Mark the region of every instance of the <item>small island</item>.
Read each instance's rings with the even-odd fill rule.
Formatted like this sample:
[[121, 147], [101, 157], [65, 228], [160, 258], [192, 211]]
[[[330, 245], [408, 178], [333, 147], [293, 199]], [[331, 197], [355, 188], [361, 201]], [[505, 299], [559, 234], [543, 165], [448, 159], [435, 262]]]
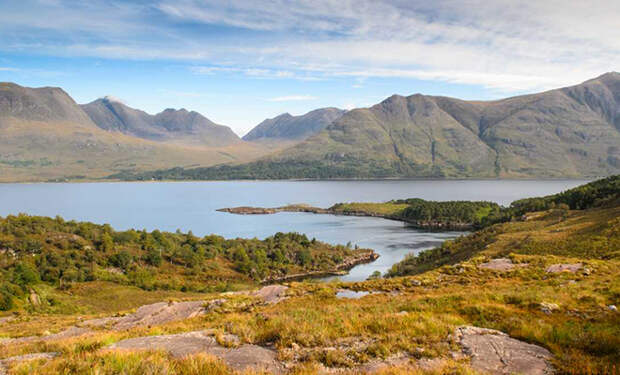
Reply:
[[488, 218], [495, 216], [500, 212], [501, 208], [497, 203], [482, 201], [448, 201], [440, 202], [414, 198], [396, 200], [380, 203], [338, 203], [328, 208], [323, 208], [302, 204], [296, 204], [269, 208], [245, 206], [217, 209], [221, 212], [244, 215], [256, 215], [273, 214], [281, 212], [305, 212], [309, 213], [369, 217], [376, 217], [405, 222], [413, 228], [437, 231], [467, 231], [480, 228]]

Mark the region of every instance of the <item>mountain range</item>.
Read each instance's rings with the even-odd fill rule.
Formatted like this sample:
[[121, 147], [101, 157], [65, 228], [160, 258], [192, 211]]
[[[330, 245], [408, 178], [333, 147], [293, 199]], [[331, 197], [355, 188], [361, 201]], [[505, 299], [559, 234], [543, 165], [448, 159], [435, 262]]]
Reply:
[[181, 166], [186, 167], [198, 167], [229, 162], [237, 162], [254, 159], [267, 153], [267, 149], [240, 140], [229, 128], [214, 124], [196, 112], [189, 112], [185, 110], [166, 110], [154, 117], [107, 98], [80, 106], [62, 89], [54, 87], [33, 88], [23, 87], [13, 83], [0, 83], [0, 181], [37, 181], [102, 178], [110, 174], [128, 170], [134, 172]]
[[402, 177], [510, 177], [519, 178], [542, 177], [594, 177], [620, 173], [620, 73], [611, 72], [578, 85], [539, 93], [492, 101], [466, 101], [452, 98], [417, 94], [405, 97], [394, 95], [369, 108], [359, 108], [347, 112], [327, 126], [324, 130], [300, 143], [277, 153], [247, 164], [219, 166], [201, 169], [160, 171], [145, 176], [157, 178], [223, 179], [232, 178], [345, 178]]
[[394, 95], [371, 107], [345, 111], [334, 108], [317, 109], [301, 116], [285, 114], [263, 121], [241, 139], [228, 127], [216, 124], [195, 111], [168, 109], [154, 115], [129, 107], [110, 96], [80, 106], [61, 88], [29, 88], [10, 83], [0, 83], [0, 181], [36, 181], [53, 179], [110, 177], [126, 179], [207, 179], [445, 177], [523, 178], [538, 177], [594, 177], [620, 173], [620, 73], [612, 72], [574, 86], [493, 101], [467, 101], [453, 98], [418, 94], [407, 96]]

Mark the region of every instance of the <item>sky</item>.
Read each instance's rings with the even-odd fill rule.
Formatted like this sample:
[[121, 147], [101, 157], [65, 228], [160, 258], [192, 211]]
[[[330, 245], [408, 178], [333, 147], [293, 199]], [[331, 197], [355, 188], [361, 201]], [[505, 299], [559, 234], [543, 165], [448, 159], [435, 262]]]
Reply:
[[393, 94], [408, 95], [419, 93], [471, 99], [488, 100], [576, 84], [610, 71], [620, 71], [620, 0], [545, 0], [529, 1], [507, 0], [263, 0], [127, 0], [0, 0], [0, 80], [33, 87], [60, 86], [81, 104], [110, 94], [130, 106], [154, 114], [166, 108], [184, 108], [198, 111], [215, 122], [229, 126], [241, 136], [264, 119], [286, 112], [298, 115], [317, 108], [332, 106], [348, 109], [370, 106]]

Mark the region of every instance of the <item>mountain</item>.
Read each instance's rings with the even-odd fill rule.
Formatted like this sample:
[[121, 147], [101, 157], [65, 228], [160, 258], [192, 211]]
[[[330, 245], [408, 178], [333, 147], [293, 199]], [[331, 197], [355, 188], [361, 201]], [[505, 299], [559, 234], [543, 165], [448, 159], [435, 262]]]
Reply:
[[[267, 153], [262, 147], [237, 140], [235, 144], [223, 142], [220, 147], [210, 147], [159, 142], [112, 130], [118, 128], [102, 129], [94, 123], [86, 112], [63, 89], [54, 87], [28, 88], [12, 83], [0, 83], [0, 182], [62, 180], [69, 179], [98, 178], [123, 171], [135, 172], [179, 166], [190, 167], [200, 167], [229, 162], [240, 162], [254, 159]], [[165, 135], [181, 133], [201, 136], [207, 134], [201, 130], [205, 125], [200, 115], [191, 112], [167, 110], [156, 116], [154, 123], [163, 128], [159, 134]], [[128, 111], [134, 120], [141, 118], [140, 111]], [[136, 127], [146, 132], [150, 129], [143, 122]], [[219, 135], [220, 127], [214, 126], [210, 134]], [[105, 116], [105, 110], [97, 113]], [[109, 126], [121, 126], [120, 122]]]
[[81, 106], [97, 126], [108, 131], [117, 131], [129, 135], [145, 139], [162, 142], [171, 142], [198, 145], [217, 146], [224, 146], [239, 142], [238, 136], [228, 127], [216, 124], [200, 114], [194, 111], [167, 109], [155, 115], [151, 115], [143, 111], [131, 108], [114, 98], [108, 96]]
[[246, 141], [277, 140], [295, 140], [300, 141], [318, 133], [324, 129], [335, 120], [341, 117], [346, 111], [336, 108], [335, 107], [317, 109], [300, 116], [293, 116], [288, 113], [283, 114], [271, 119], [266, 119], [254, 128], [242, 138]]
[[343, 178], [400, 177], [593, 177], [620, 173], [620, 73], [612, 72], [575, 86], [493, 101], [466, 101], [453, 98], [418, 94], [406, 97], [394, 95], [371, 107], [351, 110], [340, 117], [318, 134], [294, 146], [276, 154], [248, 164], [186, 170], [159, 171], [139, 177], [209, 179], [249, 178]]

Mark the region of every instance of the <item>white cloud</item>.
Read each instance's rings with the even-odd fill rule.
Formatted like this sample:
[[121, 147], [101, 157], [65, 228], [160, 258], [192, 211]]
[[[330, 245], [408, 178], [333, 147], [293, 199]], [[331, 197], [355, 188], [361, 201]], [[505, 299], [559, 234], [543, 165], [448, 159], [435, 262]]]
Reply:
[[[620, 40], [617, 29], [620, 0], [543, 0], [524, 2], [509, 0], [438, 0], [431, 2], [423, 0], [317, 0], [313, 2], [281, 0], [255, 2], [243, 0], [158, 0], [150, 4], [117, 1], [73, 3], [67, 0], [24, 1], [0, 5], [0, 50], [35, 50], [52, 55], [91, 56], [120, 59], [174, 59], [205, 65], [192, 68], [196, 74], [236, 74], [259, 79], [291, 79], [307, 81], [340, 77], [402, 77], [481, 85], [492, 89], [509, 91], [536, 90], [576, 83], [620, 67]], [[226, 38], [210, 35], [199, 27], [228, 26]], [[235, 34], [239, 28], [252, 31]]]
[[17, 71], [20, 69], [9, 67], [0, 67], [0, 71]]
[[279, 102], [298, 101], [303, 101], [314, 100], [319, 99], [313, 96], [307, 95], [293, 95], [289, 96], [283, 96], [275, 97], [267, 99], [268, 101], [275, 102]]

